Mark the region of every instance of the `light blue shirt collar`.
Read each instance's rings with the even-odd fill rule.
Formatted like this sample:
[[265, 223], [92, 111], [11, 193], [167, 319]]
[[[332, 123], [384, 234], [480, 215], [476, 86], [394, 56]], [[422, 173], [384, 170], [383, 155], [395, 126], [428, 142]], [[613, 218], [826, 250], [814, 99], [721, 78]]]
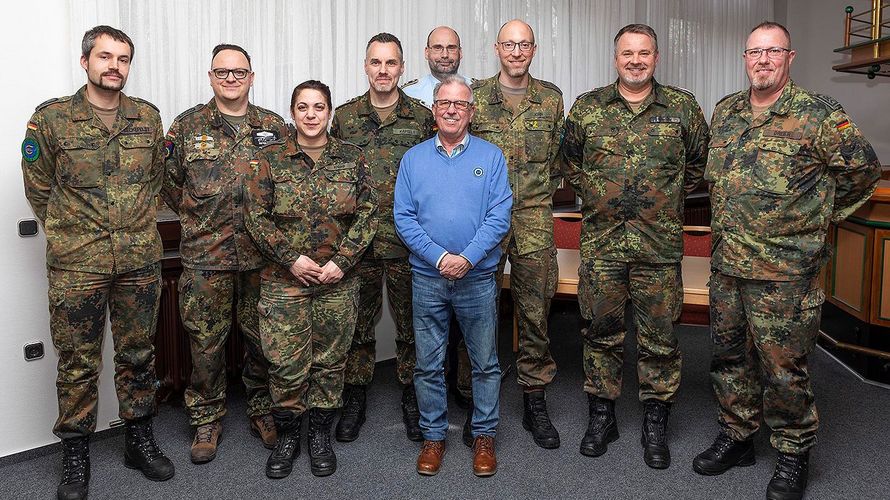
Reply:
[[437, 151], [449, 158], [454, 158], [461, 154], [467, 147], [469, 142], [470, 134], [467, 132], [461, 142], [454, 147], [450, 155], [448, 153], [446, 149], [442, 144], [440, 139], [438, 132], [435, 137], [435, 144]]

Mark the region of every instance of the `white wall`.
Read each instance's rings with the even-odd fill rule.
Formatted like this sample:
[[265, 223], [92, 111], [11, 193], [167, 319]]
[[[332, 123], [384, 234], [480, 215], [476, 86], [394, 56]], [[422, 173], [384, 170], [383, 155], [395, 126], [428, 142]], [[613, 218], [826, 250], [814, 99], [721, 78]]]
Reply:
[[[0, 65], [6, 72], [2, 86], [4, 119], [0, 125], [0, 157], [5, 168], [0, 169], [0, 229], [0, 260], [0, 275], [8, 284], [0, 290], [0, 323], [3, 329], [0, 340], [0, 457], [58, 441], [51, 431], [57, 414], [55, 388], [56, 356], [50, 339], [45, 260], [45, 241], [42, 231], [37, 237], [21, 238], [17, 232], [18, 220], [33, 217], [23, 191], [20, 148], [27, 122], [36, 105], [50, 98], [72, 94], [85, 80], [72, 82], [71, 67], [78, 64], [76, 56], [80, 49], [69, 45], [68, 3], [62, 0], [45, 0], [38, 2], [12, 2], [5, 5], [0, 27], [5, 48], [0, 54]], [[107, 429], [109, 421], [117, 419], [117, 403], [113, 385], [112, 346], [107, 337], [103, 357], [110, 361], [104, 364], [100, 382], [99, 429]], [[24, 361], [23, 344], [42, 340], [46, 351], [44, 359], [28, 362]]]
[[[890, 77], [879, 77], [869, 81], [865, 75], [835, 72], [831, 66], [849, 61], [849, 55], [832, 52], [843, 45], [845, 6], [852, 5], [857, 13], [871, 8], [871, 0], [787, 0], [787, 26], [792, 36], [792, 46], [798, 52], [792, 66], [792, 78], [803, 87], [832, 96], [840, 102], [874, 147], [882, 164], [890, 165]], [[890, 16], [889, 12], [883, 16], [886, 21]]]

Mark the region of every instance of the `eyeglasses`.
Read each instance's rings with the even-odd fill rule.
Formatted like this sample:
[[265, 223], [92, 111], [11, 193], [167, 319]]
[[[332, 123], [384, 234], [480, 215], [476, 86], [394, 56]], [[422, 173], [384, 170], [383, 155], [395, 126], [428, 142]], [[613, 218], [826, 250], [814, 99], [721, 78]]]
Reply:
[[520, 50], [520, 52], [530, 52], [535, 45], [533, 42], [524, 41], [520, 42], [508, 41], [500, 41], [495, 43], [497, 43], [501, 46], [504, 51], [508, 52], [512, 52], [517, 46]]
[[748, 49], [743, 51], [745, 57], [756, 60], [761, 58], [761, 57], [765, 52], [769, 59], [777, 59], [782, 56], [784, 52], [790, 52], [790, 49], [781, 47], [772, 47], [768, 48], [756, 48]]
[[460, 50], [460, 46], [456, 45], [450, 45], [446, 46], [438, 45], [427, 47], [432, 53], [436, 54], [440, 54], [446, 51], [449, 53], [456, 53]]
[[456, 100], [438, 99], [433, 101], [433, 103], [437, 108], [441, 108], [447, 110], [452, 104], [457, 109], [463, 111], [468, 110], [472, 106], [471, 102], [463, 100]]
[[220, 68], [215, 68], [211, 70], [211, 71], [216, 78], [220, 80], [224, 80], [227, 79], [230, 72], [236, 80], [241, 80], [247, 77], [251, 72], [249, 69], [239, 68], [232, 69]]

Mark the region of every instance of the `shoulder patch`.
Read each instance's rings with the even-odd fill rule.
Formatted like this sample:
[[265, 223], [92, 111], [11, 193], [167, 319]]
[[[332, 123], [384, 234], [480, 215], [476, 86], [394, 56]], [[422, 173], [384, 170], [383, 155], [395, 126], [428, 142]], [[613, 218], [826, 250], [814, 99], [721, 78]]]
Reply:
[[484, 86], [487, 81], [487, 80], [483, 79], [481, 80], [474, 80], [470, 85], [473, 90], [479, 89], [480, 88]]
[[543, 86], [550, 89], [556, 91], [559, 95], [563, 95], [561, 90], [558, 86], [551, 82], [543, 80], [538, 80], [539, 83]]
[[405, 88], [412, 85], [416, 84], [419, 80], [420, 79], [413, 79], [401, 85], [400, 88], [404, 89]]
[[71, 96], [65, 96], [67, 97], [53, 98], [49, 99], [38, 105], [35, 109], [35, 111], [39, 111], [54, 103], [67, 101], [71, 99]]
[[695, 99], [695, 97], [693, 93], [687, 89], [676, 86], [670, 85], [664, 85], [666, 88], [679, 92], [688, 96], [694, 99]]
[[[738, 95], [740, 92], [735, 92], [729, 94], [718, 100], [715, 106], [719, 105], [725, 101]], [[741, 92], [745, 92], [746, 91], [741, 91]]]
[[832, 111], [836, 111], [842, 109], [841, 104], [836, 100], [830, 96], [821, 94], [812, 93], [811, 96], [816, 100], [822, 103]]
[[160, 113], [160, 112], [159, 108], [152, 103], [144, 99], [138, 97], [126, 96], [128, 97], [134, 101], [138, 103], [141, 103], [147, 105], [152, 108], [157, 112]]
[[174, 121], [178, 121], [183, 118], [189, 115], [199, 111], [205, 107], [205, 104], [201, 103], [179, 114], [174, 120]]

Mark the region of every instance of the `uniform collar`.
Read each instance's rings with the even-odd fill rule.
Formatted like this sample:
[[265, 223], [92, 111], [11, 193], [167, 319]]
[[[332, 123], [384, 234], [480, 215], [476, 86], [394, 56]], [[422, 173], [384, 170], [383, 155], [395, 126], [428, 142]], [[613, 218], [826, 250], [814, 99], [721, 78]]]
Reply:
[[[318, 162], [323, 164], [322, 160], [326, 158], [339, 159], [344, 157], [343, 144], [340, 140], [332, 136], [328, 133], [327, 137], [328, 141], [323, 150], [322, 156]], [[297, 141], [297, 132], [295, 128], [288, 138], [284, 153], [288, 157], [300, 157], [309, 158]]]
[[[410, 120], [414, 118], [414, 112], [409, 104], [408, 97], [401, 88], [396, 88], [399, 95], [396, 108], [394, 112], [399, 116]], [[359, 98], [358, 115], [365, 116], [379, 123], [379, 118], [371, 103], [369, 90]]]
[[[81, 121], [92, 120], [94, 113], [93, 109], [86, 96], [86, 85], [83, 85], [71, 99], [71, 116], [73, 121]], [[139, 110], [135, 102], [125, 94], [121, 93], [120, 96], [119, 112], [124, 118], [131, 119], [138, 119], [140, 115]]]
[[[794, 95], [797, 93], [797, 88], [793, 81], [789, 79], [784, 88], [779, 98], [768, 109], [772, 114], [787, 115], [790, 111]], [[751, 105], [750, 100], [751, 90], [749, 86], [748, 91], [740, 94], [740, 97], [735, 104], [735, 110], [740, 111], [747, 109], [751, 111]]]
[[[641, 109], [654, 102], [665, 107], [669, 107], [669, 102], [667, 97], [664, 92], [663, 86], [660, 84], [653, 78], [652, 83], [652, 90], [648, 96], [640, 103]], [[614, 101], [625, 101], [625, 100], [618, 89], [618, 84], [619, 80], [617, 80], [606, 89], [603, 97], [604, 103], [610, 103]]]
[[[525, 97], [529, 102], [539, 104], [542, 102], [541, 93], [543, 87], [539, 81], [529, 75], [529, 81]], [[499, 81], [500, 71], [495, 76], [490, 79], [490, 92], [488, 102], [492, 104], [499, 104], [504, 100]]]
[[[215, 98], [211, 98], [207, 106], [210, 112], [210, 119], [211, 125], [215, 128], [219, 128], [223, 126], [224, 120], [222, 114], [217, 105]], [[261, 126], [261, 122], [258, 109], [254, 104], [248, 103], [246, 118], [252, 128], [257, 128]]]

